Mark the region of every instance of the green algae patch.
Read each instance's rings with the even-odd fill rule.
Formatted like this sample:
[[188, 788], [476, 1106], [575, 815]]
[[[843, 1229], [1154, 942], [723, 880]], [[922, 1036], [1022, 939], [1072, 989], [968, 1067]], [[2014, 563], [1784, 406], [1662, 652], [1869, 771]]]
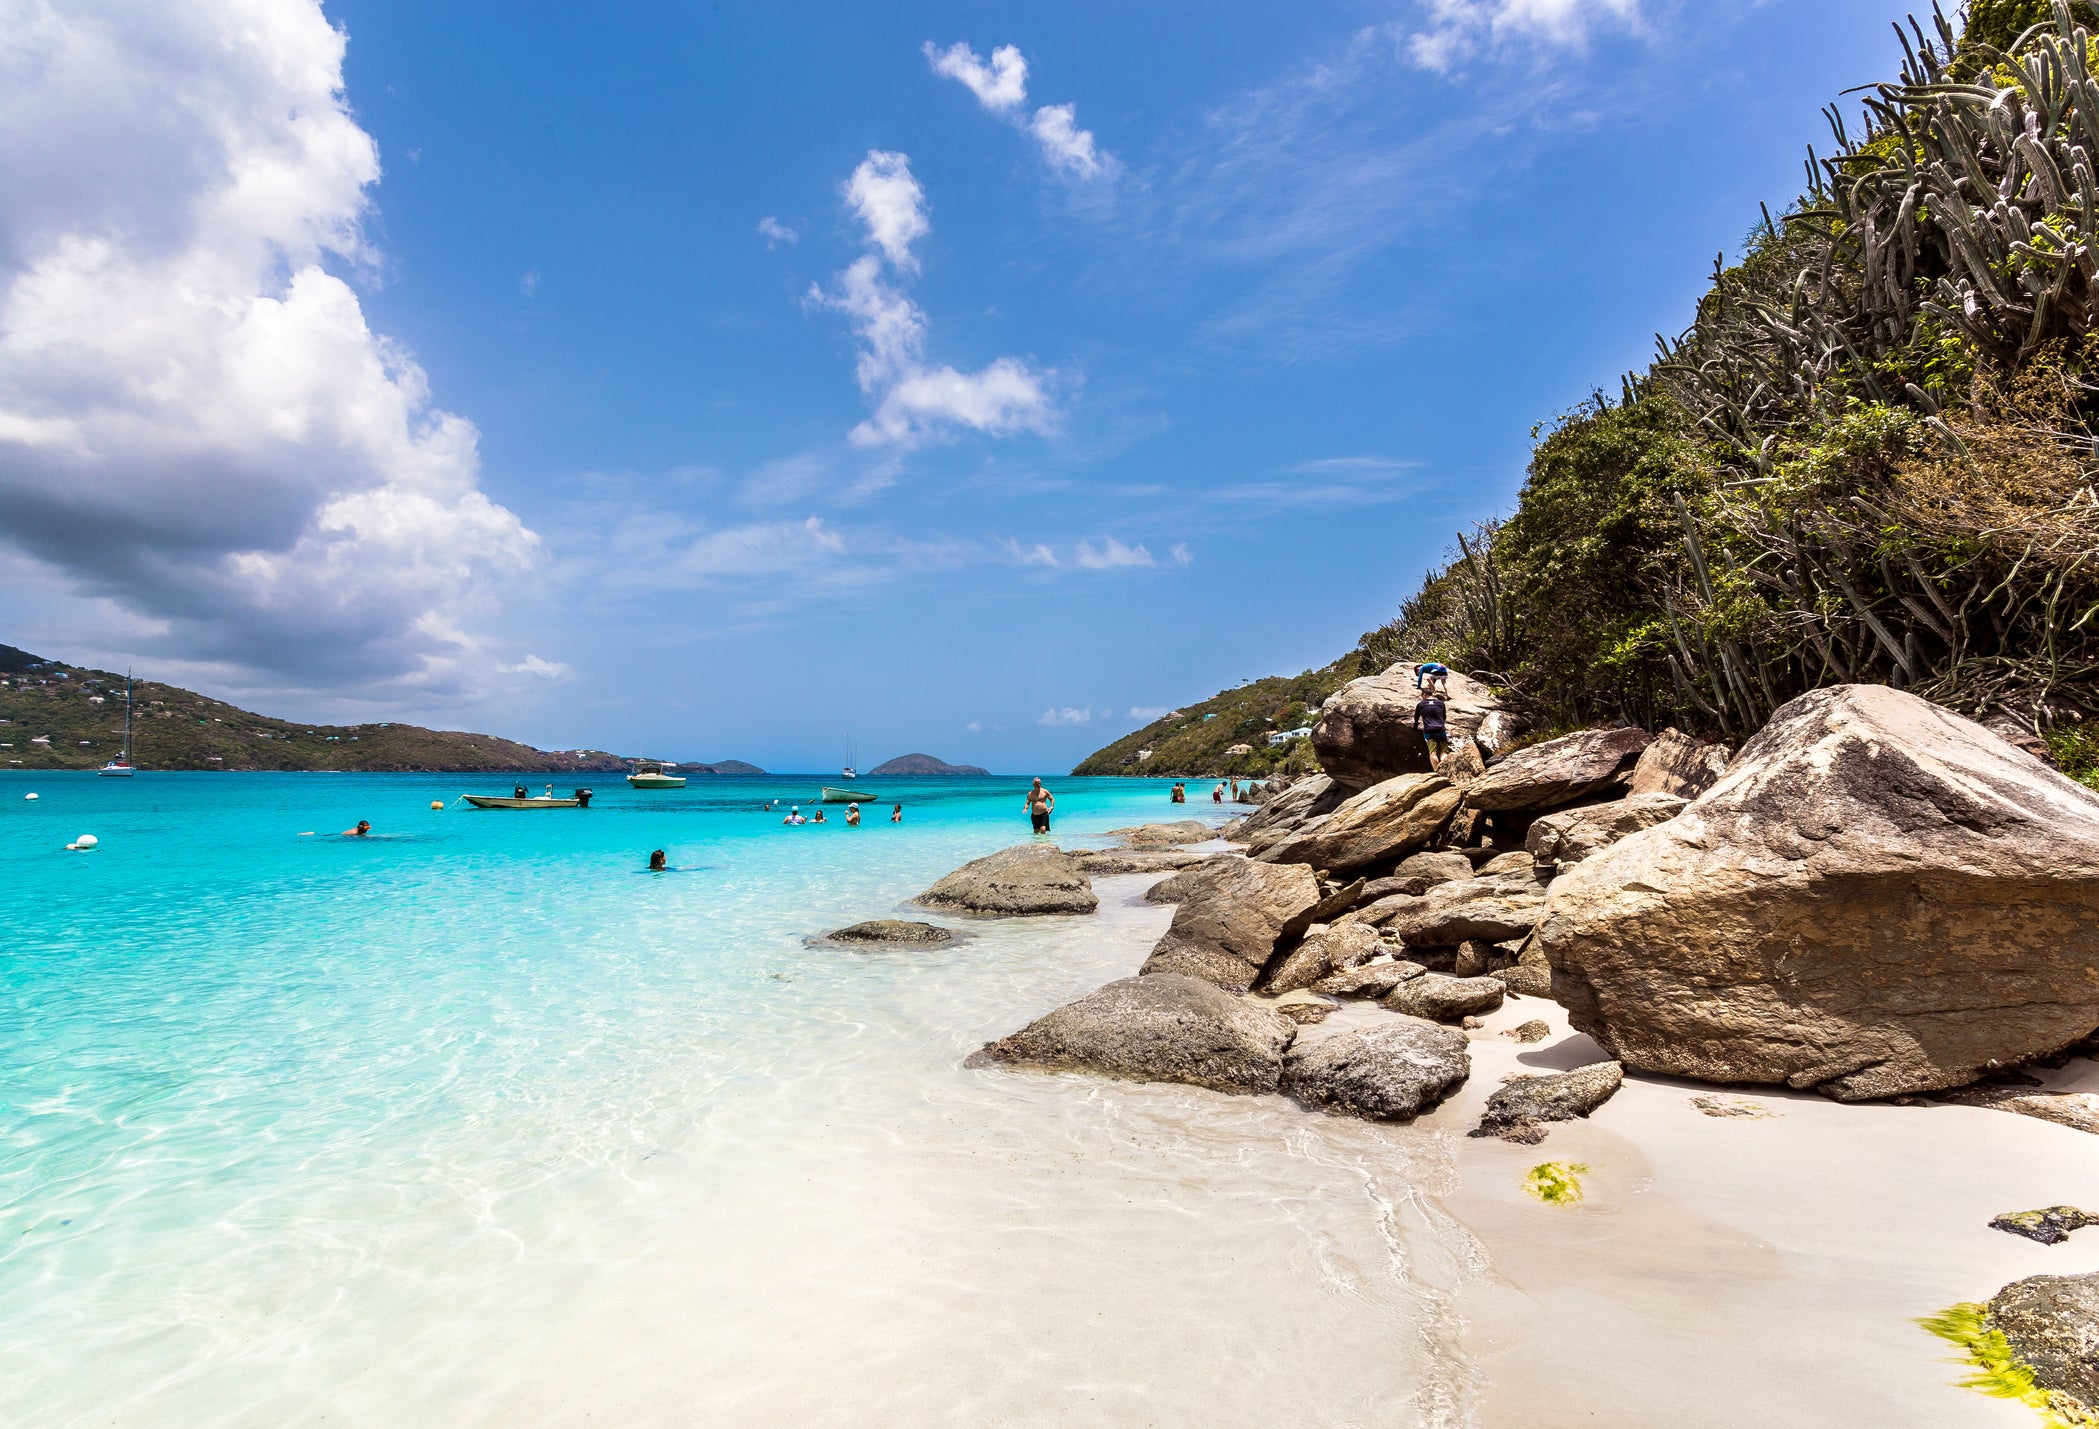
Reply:
[[1958, 1386], [1995, 1398], [2018, 1401], [2035, 1411], [2045, 1429], [2099, 1429], [2099, 1422], [2064, 1403], [2062, 1398], [2036, 1385], [2032, 1368], [2020, 1361], [2003, 1334], [1988, 1324], [1986, 1304], [1964, 1301], [1915, 1323], [1961, 1350], [1959, 1362], [1970, 1367], [1970, 1372], [1954, 1383]]
[[1549, 1205], [1569, 1205], [1579, 1203], [1583, 1198], [1582, 1176], [1588, 1174], [1590, 1168], [1584, 1163], [1549, 1162], [1536, 1165], [1525, 1175], [1523, 1186], [1529, 1194]]

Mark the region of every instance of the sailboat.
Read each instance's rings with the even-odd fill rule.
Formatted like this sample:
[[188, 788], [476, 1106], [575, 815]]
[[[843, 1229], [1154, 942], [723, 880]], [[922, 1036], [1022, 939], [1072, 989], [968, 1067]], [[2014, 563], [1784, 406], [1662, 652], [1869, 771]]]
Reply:
[[100, 777], [131, 777], [136, 773], [130, 757], [132, 712], [131, 674], [127, 669], [125, 716], [122, 752], [99, 769]]
[[[873, 794], [846, 787], [821, 786], [820, 803], [852, 803], [871, 802], [877, 797]], [[854, 746], [849, 736], [846, 762], [842, 765], [841, 775], [844, 780], [853, 781], [858, 777], [854, 762]]]

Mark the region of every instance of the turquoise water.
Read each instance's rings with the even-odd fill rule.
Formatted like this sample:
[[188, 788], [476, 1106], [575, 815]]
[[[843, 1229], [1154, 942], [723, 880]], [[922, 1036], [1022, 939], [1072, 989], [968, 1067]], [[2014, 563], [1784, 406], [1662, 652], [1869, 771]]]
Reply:
[[[812, 795], [816, 780], [719, 777], [652, 794], [609, 784], [587, 811], [483, 812], [428, 804], [511, 782], [428, 776], [147, 774], [130, 781], [49, 775], [0, 778], [0, 1422], [32, 1425], [1159, 1422], [1204, 1406], [1212, 1423], [1257, 1422], [1305, 1403], [1287, 1371], [1331, 1357], [1329, 1421], [1454, 1423], [1469, 1380], [1440, 1308], [1466, 1253], [1425, 1194], [1451, 1174], [1434, 1140], [1303, 1115], [1273, 1101], [962, 1068], [969, 1049], [1137, 964], [1171, 912], [1141, 902], [1142, 879], [1104, 880], [1096, 917], [982, 922], [954, 949], [867, 954], [808, 947], [808, 935], [896, 909], [956, 864], [1026, 838], [1020, 780], [896, 781], [906, 821], [785, 829], [763, 803]], [[1174, 817], [1164, 780], [1061, 780], [1057, 837], [1077, 846], [1121, 824]], [[640, 871], [659, 846], [679, 871]], [[363, 817], [377, 838], [333, 836]]]

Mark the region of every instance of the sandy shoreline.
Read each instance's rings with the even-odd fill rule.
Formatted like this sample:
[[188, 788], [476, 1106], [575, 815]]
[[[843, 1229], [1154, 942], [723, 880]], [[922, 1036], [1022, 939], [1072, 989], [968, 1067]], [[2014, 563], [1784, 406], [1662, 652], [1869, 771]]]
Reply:
[[[1634, 1077], [1591, 1121], [1558, 1125], [1535, 1147], [1465, 1137], [1504, 1074], [1562, 1069], [1602, 1058], [1553, 1003], [1515, 998], [1472, 1035], [1473, 1074], [1457, 1096], [1410, 1128], [1324, 1118], [1285, 1101], [1022, 1073], [969, 1072], [925, 1095], [1004, 1099], [1014, 1117], [1070, 1117], [1071, 1178], [1017, 1186], [1010, 1284], [978, 1284], [961, 1248], [930, 1253], [907, 1245], [924, 1207], [839, 1195], [825, 1166], [784, 1194], [752, 1241], [802, 1247], [791, 1268], [739, 1256], [722, 1227], [649, 1251], [614, 1287], [623, 1309], [569, 1329], [519, 1377], [495, 1380], [467, 1422], [535, 1425], [745, 1423], [1256, 1424], [1511, 1426], [2030, 1425], [2030, 1411], [1952, 1386], [1962, 1371], [1914, 1320], [2028, 1274], [2090, 1269], [2099, 1238], [2046, 1247], [1987, 1227], [1992, 1214], [2078, 1200], [2099, 1173], [2099, 1138], [2004, 1112], [1956, 1106], [1843, 1106], [1821, 1098]], [[1002, 959], [1007, 939], [1044, 939], [1080, 983], [1135, 971], [1171, 913], [1139, 901], [1150, 876], [1101, 878], [1100, 917], [990, 923], [962, 957]], [[1260, 1206], [1192, 1177], [1133, 1214], [1093, 1184], [1098, 1157], [1181, 1137], [1204, 1158], [1293, 1156], [1315, 1199]], [[1208, 1242], [1198, 1215], [1264, 1218], [1280, 1233], [1327, 1244], [1285, 1284], [1234, 1246], [1213, 1266], [1185, 1265]], [[1087, 1235], [1097, 1226], [1144, 1258], [1185, 1263], [1178, 1280], [1142, 1264], [1114, 1283], [1065, 1283], [1040, 1256], [1040, 1239]], [[1524, 1172], [1546, 1160], [1585, 1163], [1583, 1203], [1549, 1207], [1522, 1191]], [[1390, 1251], [1350, 1250], [1307, 1218], [1379, 1219]], [[956, 1067], [971, 1037], [1000, 1034], [1049, 1008], [1017, 1005], [950, 1034]], [[1346, 1303], [1410, 1303], [1403, 1338], [1375, 1314], [1351, 1328]], [[1768, 1116], [1714, 1118], [1691, 1104], [1713, 1094], [1760, 1103]], [[1302, 1036], [1394, 1015], [1354, 1003]], [[1528, 1047], [1497, 1034], [1535, 1017], [1552, 1024], [1552, 1036]], [[1181, 1383], [1206, 1354], [1244, 1376]], [[2056, 1081], [2099, 1089], [2099, 1065], [2079, 1060]], [[1100, 1116], [1124, 1125], [1120, 1141], [1094, 1141]], [[923, 1185], [967, 1197], [932, 1164]], [[777, 1268], [786, 1288], [749, 1289]], [[925, 1155], [904, 1139], [885, 1158]]]

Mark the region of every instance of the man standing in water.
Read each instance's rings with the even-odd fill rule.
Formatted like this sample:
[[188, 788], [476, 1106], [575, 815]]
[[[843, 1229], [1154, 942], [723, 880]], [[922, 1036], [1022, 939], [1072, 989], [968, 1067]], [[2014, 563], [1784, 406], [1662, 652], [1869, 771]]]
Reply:
[[1043, 785], [1038, 776], [1025, 797], [1025, 806], [1030, 816], [1032, 828], [1035, 833], [1050, 833], [1054, 797]]

